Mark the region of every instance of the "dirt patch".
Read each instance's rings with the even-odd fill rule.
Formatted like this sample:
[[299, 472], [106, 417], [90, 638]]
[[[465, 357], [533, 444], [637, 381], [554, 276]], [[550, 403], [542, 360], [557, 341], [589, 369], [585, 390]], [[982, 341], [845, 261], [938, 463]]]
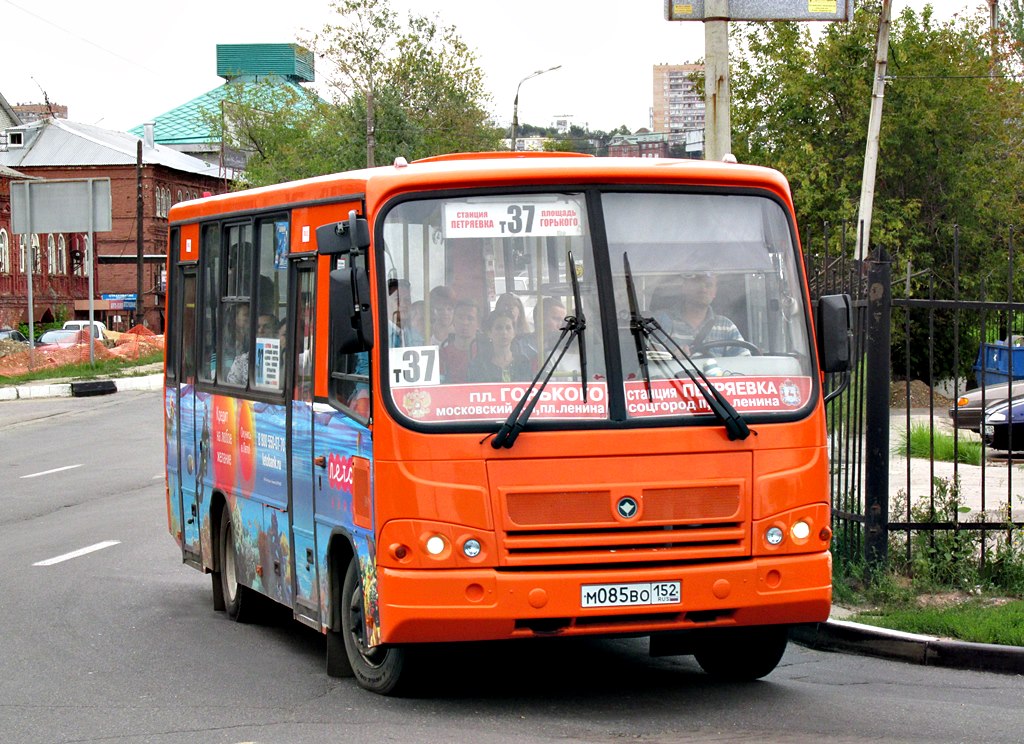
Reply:
[[[929, 386], [921, 380], [912, 380], [909, 387], [909, 408], [928, 408], [931, 404], [937, 409], [944, 409], [950, 405], [951, 400], [938, 392], [932, 392]], [[908, 407], [907, 381], [899, 381], [891, 383], [890, 390], [890, 407], [897, 408], [904, 408]]]

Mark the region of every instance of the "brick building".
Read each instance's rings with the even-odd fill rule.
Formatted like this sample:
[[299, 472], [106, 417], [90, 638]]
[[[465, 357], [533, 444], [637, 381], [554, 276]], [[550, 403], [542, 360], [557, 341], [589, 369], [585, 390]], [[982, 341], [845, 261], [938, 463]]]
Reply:
[[[228, 187], [217, 166], [155, 143], [149, 128], [143, 137], [141, 177], [143, 265], [143, 300], [141, 313], [133, 313], [137, 282], [137, 209], [139, 188], [136, 162], [139, 137], [61, 119], [46, 118], [34, 123], [8, 126], [0, 140], [0, 163], [22, 176], [49, 179], [110, 178], [113, 231], [95, 234], [94, 297], [96, 316], [114, 330], [124, 330], [132, 321], [141, 322], [160, 332], [164, 323], [164, 278], [168, 210], [172, 204], [208, 193], [223, 193]], [[46, 236], [15, 236], [10, 229], [8, 177], [6, 214], [0, 206], [0, 230], [6, 230], [9, 261], [0, 267], [0, 296], [4, 296], [6, 319], [0, 318], [0, 323], [10, 324], [27, 320], [27, 282], [23, 277], [31, 264], [34, 276], [34, 311], [36, 319], [57, 315], [66, 299], [64, 283], [74, 305], [66, 308], [73, 317], [88, 317], [87, 285], [77, 286], [87, 273], [81, 261], [85, 256], [86, 235]], [[39, 280], [60, 288], [60, 292], [39, 295]], [[10, 286], [10, 295], [3, 290], [5, 280]]]
[[664, 158], [669, 156], [669, 135], [661, 132], [640, 132], [630, 135], [615, 135], [608, 141], [608, 157], [629, 157]]

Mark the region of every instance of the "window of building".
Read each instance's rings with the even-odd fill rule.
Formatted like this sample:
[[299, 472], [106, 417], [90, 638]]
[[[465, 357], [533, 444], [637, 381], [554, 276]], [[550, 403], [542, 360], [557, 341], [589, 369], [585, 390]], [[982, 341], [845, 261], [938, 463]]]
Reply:
[[34, 274], [42, 274], [42, 254], [40, 241], [38, 233], [31, 236], [31, 248], [33, 271]]
[[19, 235], [19, 273], [23, 274], [26, 272], [27, 262], [27, 247], [28, 239], [26, 235]]
[[62, 234], [58, 236], [57, 245], [57, 264], [55, 273], [62, 275], [67, 275], [67, 249], [65, 236]]
[[10, 264], [9, 241], [8, 233], [4, 229], [0, 229], [0, 274], [10, 274]]
[[47, 272], [52, 275], [59, 273], [57, 270], [56, 249], [56, 242], [53, 234], [47, 234]]

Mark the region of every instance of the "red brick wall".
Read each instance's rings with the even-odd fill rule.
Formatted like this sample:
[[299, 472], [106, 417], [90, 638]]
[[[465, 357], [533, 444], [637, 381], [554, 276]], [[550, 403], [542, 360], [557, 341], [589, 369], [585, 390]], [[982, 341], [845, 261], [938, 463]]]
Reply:
[[[103, 293], [134, 294], [137, 288], [136, 247], [136, 205], [137, 191], [136, 168], [129, 166], [66, 167], [23, 167], [18, 170], [28, 176], [51, 179], [88, 178], [107, 178], [111, 179], [112, 230], [94, 235], [97, 261], [94, 265], [94, 298], [98, 300]], [[216, 194], [227, 191], [227, 184], [221, 180], [177, 171], [161, 166], [146, 165], [143, 169], [143, 218], [142, 231], [144, 255], [166, 254], [168, 223], [166, 217], [157, 217], [156, 186], [170, 190], [172, 204], [178, 202], [178, 193], [202, 196], [205, 191]], [[72, 236], [67, 236], [69, 277], [51, 276], [45, 264], [46, 238], [44, 234], [40, 239], [44, 256], [44, 274], [34, 276], [33, 293], [37, 319], [48, 310], [55, 315], [62, 304], [73, 310], [75, 300], [87, 300], [87, 278], [70, 276]], [[0, 326], [27, 320], [27, 280], [18, 271], [16, 238], [11, 236], [11, 274], [0, 274]], [[143, 273], [144, 304], [147, 324], [155, 330], [162, 330], [164, 296], [155, 290], [164, 261], [146, 261]], [[0, 177], [0, 226], [10, 234], [9, 181]], [[119, 314], [127, 320], [128, 312], [110, 311], [110, 315]]]

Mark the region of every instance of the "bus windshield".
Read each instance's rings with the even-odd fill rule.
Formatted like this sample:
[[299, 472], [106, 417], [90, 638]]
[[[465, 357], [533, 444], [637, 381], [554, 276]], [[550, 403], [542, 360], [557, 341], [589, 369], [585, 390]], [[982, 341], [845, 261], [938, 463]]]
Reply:
[[[814, 390], [807, 322], [795, 244], [785, 210], [777, 201], [762, 195], [605, 190], [583, 193], [518, 193], [407, 200], [398, 203], [384, 216], [382, 258], [386, 273], [385, 376], [394, 409], [411, 421], [423, 424], [485, 423], [505, 420], [566, 328], [565, 316], [586, 315], [584, 365], [577, 344], [570, 344], [541, 395], [530, 421], [599, 421], [659, 418], [711, 424], [716, 420], [698, 386], [712, 383], [743, 416], [789, 414], [808, 408]], [[636, 311], [665, 333], [640, 345], [633, 331], [625, 264], [630, 264]], [[575, 308], [570, 271], [578, 281], [581, 308]], [[585, 396], [580, 376], [585, 368], [588, 377]]]

